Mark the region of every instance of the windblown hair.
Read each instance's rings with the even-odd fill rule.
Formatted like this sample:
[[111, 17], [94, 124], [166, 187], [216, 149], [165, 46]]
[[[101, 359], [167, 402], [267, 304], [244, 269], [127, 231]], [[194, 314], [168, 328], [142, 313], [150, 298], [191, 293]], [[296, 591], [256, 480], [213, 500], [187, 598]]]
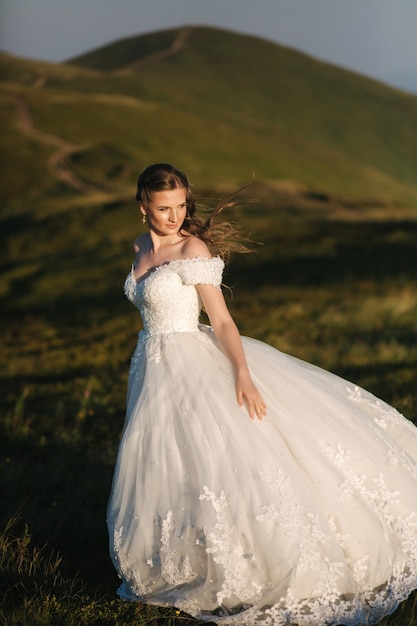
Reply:
[[169, 164], [161, 163], [148, 166], [138, 177], [136, 198], [137, 202], [145, 206], [150, 201], [152, 192], [172, 190], [178, 188], [183, 188], [186, 193], [186, 216], [181, 228], [182, 231], [200, 238], [208, 247], [212, 255], [218, 255], [227, 260], [232, 252], [246, 253], [251, 251], [247, 244], [249, 240], [242, 237], [239, 227], [234, 223], [227, 221], [216, 223], [216, 219], [223, 210], [237, 205], [236, 195], [240, 190], [224, 201], [218, 204], [206, 221], [196, 215], [196, 203], [187, 176], [181, 171]]

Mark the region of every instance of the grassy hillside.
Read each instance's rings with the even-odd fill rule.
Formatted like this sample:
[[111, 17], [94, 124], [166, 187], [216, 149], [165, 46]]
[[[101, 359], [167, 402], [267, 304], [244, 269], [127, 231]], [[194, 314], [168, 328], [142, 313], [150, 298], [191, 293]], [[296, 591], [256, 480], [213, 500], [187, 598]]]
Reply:
[[[355, 74], [316, 60], [287, 48], [251, 37], [210, 29], [185, 28], [173, 31], [126, 39], [72, 60], [82, 66], [126, 75], [146, 92], [153, 93], [163, 101], [177, 103], [193, 115], [206, 111], [212, 123], [219, 115], [243, 133], [253, 130], [260, 142], [269, 140], [265, 158], [252, 159], [253, 170], [260, 166], [260, 177], [275, 178], [287, 177], [320, 187], [330, 185], [332, 190], [360, 190], [350, 178], [368, 179], [372, 189], [383, 196], [384, 177], [415, 186], [417, 98], [399, 92]], [[369, 190], [364, 186], [360, 191], [369, 197]], [[251, 147], [256, 150], [256, 140]]]
[[64, 161], [85, 183], [114, 194], [130, 193], [138, 169], [155, 160], [173, 161], [188, 172], [197, 186], [240, 185], [255, 176], [261, 182], [288, 181], [340, 197], [416, 204], [417, 197], [417, 98], [277, 45], [254, 38], [206, 28], [184, 28], [125, 40], [72, 60], [71, 64], [47, 64], [1, 55], [1, 114], [7, 130], [1, 141], [6, 170], [1, 199], [15, 206], [40, 193], [64, 196], [68, 185], [57, 185], [50, 165], [57, 147], [24, 128], [16, 98], [25, 106], [34, 128], [47, 135], [57, 137], [72, 145]]
[[[137, 170], [154, 160], [170, 160], [190, 173], [201, 201], [208, 204], [256, 175], [256, 182], [242, 197], [242, 206], [230, 216], [263, 245], [253, 254], [233, 258], [224, 279], [234, 293], [225, 295], [241, 331], [337, 373], [375, 392], [417, 423], [416, 373], [417, 369], [417, 225], [416, 98], [263, 41], [208, 29], [182, 29], [119, 42], [66, 64], [49, 64], [1, 55], [2, 180], [0, 214], [0, 307], [1, 340], [0, 489], [3, 505], [0, 511], [0, 623], [9, 626], [187, 625], [196, 623], [173, 611], [129, 605], [114, 599], [118, 582], [107, 554], [105, 510], [123, 417], [128, 364], [140, 324], [137, 312], [122, 296], [122, 283], [131, 263], [131, 242], [142, 228], [133, 197]], [[382, 623], [386, 626], [411, 626], [417, 618], [415, 596]]]

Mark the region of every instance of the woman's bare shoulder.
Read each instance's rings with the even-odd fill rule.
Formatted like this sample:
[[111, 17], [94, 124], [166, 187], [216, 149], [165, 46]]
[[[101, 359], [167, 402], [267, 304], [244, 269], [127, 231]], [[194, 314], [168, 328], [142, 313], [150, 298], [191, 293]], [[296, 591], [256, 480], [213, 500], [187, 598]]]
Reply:
[[205, 258], [209, 258], [212, 256], [206, 244], [202, 240], [195, 236], [189, 235], [191, 236], [187, 236], [181, 250], [183, 258], [192, 258], [197, 256]]

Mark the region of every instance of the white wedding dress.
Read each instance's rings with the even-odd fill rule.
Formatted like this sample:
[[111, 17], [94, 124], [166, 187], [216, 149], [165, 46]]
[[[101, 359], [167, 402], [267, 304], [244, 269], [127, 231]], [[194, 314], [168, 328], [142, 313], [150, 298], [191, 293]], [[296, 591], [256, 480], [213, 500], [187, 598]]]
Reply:
[[267, 626], [276, 625], [374, 624], [391, 612], [417, 587], [417, 429], [393, 408], [352, 383], [255, 340], [242, 338], [251, 373], [268, 406], [268, 417], [262, 421], [249, 419], [246, 409], [237, 405], [233, 370], [210, 327], [199, 325], [200, 301], [195, 284], [220, 285], [224, 262], [219, 257], [175, 260], [155, 268], [137, 284], [132, 270], [125, 283], [126, 296], [139, 308], [144, 326], [131, 362], [127, 399], [127, 412], [108, 508], [108, 521], [111, 557], [122, 580], [119, 595], [123, 598], [176, 607], [200, 619], [222, 624]]

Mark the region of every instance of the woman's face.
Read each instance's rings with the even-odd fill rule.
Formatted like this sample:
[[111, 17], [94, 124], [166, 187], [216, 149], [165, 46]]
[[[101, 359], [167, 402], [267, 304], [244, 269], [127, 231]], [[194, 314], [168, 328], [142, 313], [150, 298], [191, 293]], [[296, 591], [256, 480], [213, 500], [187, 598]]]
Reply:
[[156, 192], [152, 193], [150, 201], [145, 205], [140, 205], [141, 213], [147, 216], [148, 225], [150, 229], [160, 236], [172, 235], [178, 233], [184, 221], [186, 214], [186, 190], [183, 188], [176, 188], [171, 190]]

